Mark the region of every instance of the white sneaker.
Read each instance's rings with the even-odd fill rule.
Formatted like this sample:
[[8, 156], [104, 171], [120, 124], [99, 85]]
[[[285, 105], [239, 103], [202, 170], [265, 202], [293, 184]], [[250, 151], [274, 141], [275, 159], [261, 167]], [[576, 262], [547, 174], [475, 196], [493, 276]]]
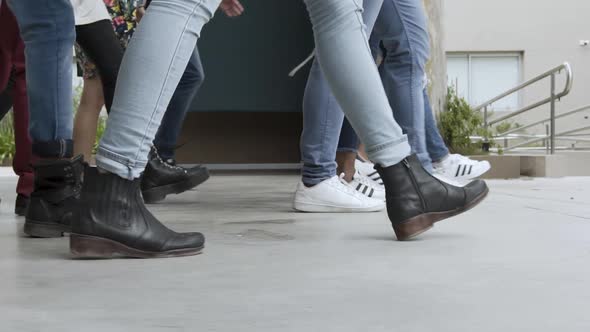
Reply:
[[356, 161], [355, 159], [355, 169], [362, 175], [363, 175], [371, 180], [378, 185], [383, 186], [383, 183], [378, 172], [374, 169], [374, 164], [370, 162], [357, 159]]
[[357, 169], [352, 181], [347, 184], [358, 192], [368, 197], [377, 199], [385, 201], [385, 190], [383, 185], [381, 185], [375, 181], [363, 174]]
[[472, 160], [464, 156], [457, 154], [451, 154], [442, 161], [437, 163], [433, 163], [434, 173], [442, 176], [445, 178], [461, 182], [469, 181], [478, 177], [490, 170], [491, 166], [488, 161], [480, 161]]
[[335, 176], [312, 187], [306, 187], [303, 183], [299, 183], [294, 200], [294, 209], [299, 211], [308, 212], [374, 212], [381, 211], [386, 207], [383, 201], [365, 196], [355, 190], [343, 180], [337, 176]]

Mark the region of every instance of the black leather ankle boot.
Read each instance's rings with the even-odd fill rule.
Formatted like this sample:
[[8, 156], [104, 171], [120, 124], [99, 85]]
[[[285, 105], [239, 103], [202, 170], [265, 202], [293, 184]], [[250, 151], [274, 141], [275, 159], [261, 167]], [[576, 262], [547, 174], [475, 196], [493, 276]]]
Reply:
[[70, 248], [75, 257], [108, 258], [119, 256], [143, 258], [169, 257], [194, 255], [200, 253], [204, 246], [204, 236], [200, 233], [177, 233], [167, 228], [156, 219], [145, 207], [140, 190], [140, 178], [130, 181], [111, 173], [102, 173], [95, 167], [86, 167], [78, 217], [72, 225], [72, 232], [70, 236]]
[[25, 216], [27, 211], [30, 200], [30, 198], [29, 197], [22, 194], [18, 194], [16, 198], [15, 205], [15, 209], [14, 211], [16, 215], [21, 216]]
[[161, 159], [154, 147], [150, 154], [148, 163], [145, 170], [142, 180], [141, 187], [142, 192], [145, 202], [149, 204], [164, 200], [168, 194], [179, 194], [195, 187], [206, 181], [209, 177], [209, 173], [206, 167], [199, 166], [188, 169], [178, 166], [174, 162], [170, 163]]
[[61, 237], [65, 233], [70, 232], [71, 219], [72, 219], [79, 195], [81, 186], [81, 178], [83, 170], [83, 162], [82, 155], [73, 159], [49, 160], [43, 160], [34, 165], [34, 190], [31, 194], [27, 210], [24, 231], [27, 235], [46, 238], [55, 237]]
[[481, 180], [476, 180], [464, 187], [456, 187], [441, 181], [434, 177], [424, 169], [416, 156], [412, 155], [396, 165], [385, 168], [379, 166], [375, 167], [382, 179], [385, 186], [388, 215], [398, 240], [408, 240], [431, 228], [435, 222], [457, 215], [474, 207], [484, 199], [489, 191], [485, 182]]

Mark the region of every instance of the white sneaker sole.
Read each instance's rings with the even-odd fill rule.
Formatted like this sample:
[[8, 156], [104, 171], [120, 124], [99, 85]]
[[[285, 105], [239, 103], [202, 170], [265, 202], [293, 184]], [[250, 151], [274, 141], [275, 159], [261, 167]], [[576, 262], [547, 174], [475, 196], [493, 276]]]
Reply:
[[386, 206], [385, 203], [376, 206], [370, 207], [359, 208], [343, 207], [327, 205], [299, 202], [295, 201], [293, 206], [295, 210], [302, 212], [319, 213], [362, 213], [379, 212], [384, 210]]

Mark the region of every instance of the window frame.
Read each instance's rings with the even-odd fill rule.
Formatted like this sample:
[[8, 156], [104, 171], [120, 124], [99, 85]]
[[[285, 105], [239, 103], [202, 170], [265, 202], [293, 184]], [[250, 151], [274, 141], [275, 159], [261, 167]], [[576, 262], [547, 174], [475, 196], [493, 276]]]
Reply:
[[[472, 95], [473, 85], [472, 68], [473, 58], [496, 57], [509, 57], [517, 59], [517, 75], [518, 83], [523, 82], [523, 69], [524, 61], [523, 63], [524, 53], [521, 51], [476, 51], [472, 52], [464, 51], [446, 51], [446, 60], [448, 64], [448, 58], [459, 58], [463, 59], [467, 58], [467, 75], [468, 79], [467, 88], [467, 95], [465, 97], [469, 103], [474, 107], [479, 105], [472, 105]], [[523, 96], [522, 91], [517, 91], [517, 104], [515, 110], [519, 109], [523, 103]], [[449, 82], [448, 73], [447, 74], [447, 82]]]

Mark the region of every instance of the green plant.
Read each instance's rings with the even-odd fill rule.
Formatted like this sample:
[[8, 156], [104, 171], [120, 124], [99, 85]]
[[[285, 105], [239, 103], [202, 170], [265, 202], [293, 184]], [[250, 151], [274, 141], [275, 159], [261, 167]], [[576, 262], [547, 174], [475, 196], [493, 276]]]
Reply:
[[457, 95], [455, 87], [449, 87], [447, 92], [446, 103], [446, 111], [439, 113], [439, 129], [442, 137], [452, 153], [457, 153], [466, 155], [483, 154], [482, 147], [483, 139], [473, 143], [471, 136], [478, 136], [488, 140], [491, 146], [493, 144], [492, 137], [492, 133], [483, 126], [483, 117], [481, 113], [475, 112], [466, 100]]
[[4, 163], [5, 161], [13, 158], [15, 153], [16, 147], [15, 149], [14, 132], [13, 121], [14, 121], [12, 112], [9, 112], [0, 122], [0, 164]]
[[511, 130], [516, 129], [522, 127], [522, 125], [516, 122], [506, 121], [503, 122], [495, 126], [495, 132], [498, 136], [499, 135], [503, 134]]

